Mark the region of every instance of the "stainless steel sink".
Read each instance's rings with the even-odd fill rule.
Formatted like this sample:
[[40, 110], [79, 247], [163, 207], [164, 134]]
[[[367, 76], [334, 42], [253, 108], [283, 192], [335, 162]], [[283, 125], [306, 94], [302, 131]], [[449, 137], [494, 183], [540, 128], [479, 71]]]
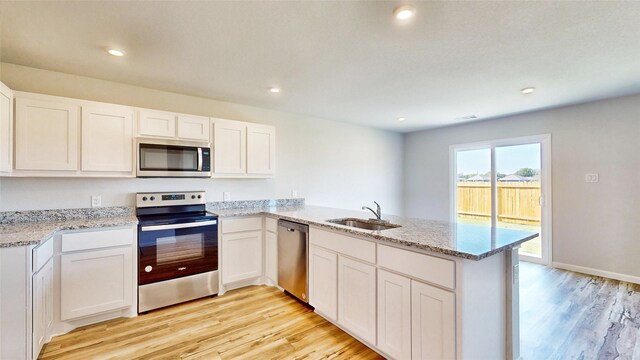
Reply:
[[340, 219], [333, 219], [327, 220], [327, 222], [361, 229], [372, 230], [383, 230], [395, 228], [400, 227], [400, 225], [393, 224], [386, 222], [374, 220], [369, 220], [354, 218], [342, 218]]

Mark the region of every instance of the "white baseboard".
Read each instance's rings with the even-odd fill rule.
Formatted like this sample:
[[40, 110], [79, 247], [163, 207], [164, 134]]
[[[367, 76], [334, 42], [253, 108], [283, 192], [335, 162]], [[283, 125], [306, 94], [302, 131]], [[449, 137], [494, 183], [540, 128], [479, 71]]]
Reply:
[[579, 266], [568, 264], [553, 262], [553, 267], [566, 270], [597, 276], [618, 280], [631, 283], [640, 284], [640, 277], [623, 274], [612, 272], [591, 268]]

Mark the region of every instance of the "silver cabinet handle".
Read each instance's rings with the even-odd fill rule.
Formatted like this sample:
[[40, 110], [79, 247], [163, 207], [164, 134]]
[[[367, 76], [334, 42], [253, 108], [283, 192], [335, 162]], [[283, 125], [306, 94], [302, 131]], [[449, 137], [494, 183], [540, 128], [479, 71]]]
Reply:
[[182, 224], [158, 225], [148, 226], [143, 226], [141, 229], [142, 232], [151, 231], [163, 230], [176, 229], [189, 228], [198, 227], [217, 224], [217, 220], [212, 220], [210, 221], [206, 221], [190, 223]]

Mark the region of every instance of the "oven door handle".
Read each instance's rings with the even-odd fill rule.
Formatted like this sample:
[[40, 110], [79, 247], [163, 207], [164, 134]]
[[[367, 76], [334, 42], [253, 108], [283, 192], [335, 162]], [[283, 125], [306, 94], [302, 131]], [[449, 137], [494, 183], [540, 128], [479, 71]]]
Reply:
[[202, 149], [203, 148], [199, 147], [197, 149], [198, 160], [198, 164], [197, 171], [202, 171], [203, 164], [203, 160]]
[[211, 225], [216, 225], [218, 220], [212, 220], [210, 221], [206, 221], [189, 223], [177, 224], [162, 225], [144, 226], [141, 227], [141, 231], [145, 232], [148, 231], [154, 231], [163, 230], [178, 229], [198, 227], [206, 226]]

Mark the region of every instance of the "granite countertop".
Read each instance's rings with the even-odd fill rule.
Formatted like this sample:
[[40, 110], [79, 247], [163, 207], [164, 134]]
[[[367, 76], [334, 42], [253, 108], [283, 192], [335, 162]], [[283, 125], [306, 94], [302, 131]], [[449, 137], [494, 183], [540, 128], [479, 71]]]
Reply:
[[303, 206], [299, 207], [271, 207], [209, 210], [220, 217], [228, 217], [254, 215], [263, 215], [313, 225], [373, 239], [378, 240], [382, 243], [386, 242], [471, 260], [479, 260], [519, 245], [538, 236], [536, 233], [508, 229], [494, 228], [475, 225], [459, 224], [441, 221], [395, 216], [383, 216], [383, 219], [401, 226], [397, 228], [382, 230], [368, 230], [355, 228], [327, 222], [328, 219], [351, 218], [369, 219], [372, 214], [365, 212], [313, 206]]
[[[228, 217], [255, 215], [264, 215], [274, 218], [299, 222], [376, 240], [382, 243], [398, 244], [404, 246], [472, 260], [479, 260], [519, 245], [538, 236], [536, 233], [447, 222], [395, 216], [383, 216], [383, 219], [401, 227], [384, 230], [365, 230], [327, 222], [328, 219], [352, 218], [368, 219], [371, 214], [367, 212], [304, 205], [300, 202], [282, 201], [275, 203], [282, 206], [247, 206], [236, 208], [224, 208], [210, 209], [209, 212], [223, 218]], [[133, 225], [138, 224], [132, 207], [113, 207], [112, 208], [47, 210], [0, 213], [0, 247], [7, 247], [37, 245], [51, 237], [57, 231]], [[272, 204], [265, 202], [261, 205]]]
[[128, 215], [106, 217], [84, 218], [69, 219], [52, 221], [18, 222], [0, 224], [0, 248], [5, 247], [23, 246], [38, 245], [42, 242], [47, 240], [58, 231], [121, 226], [133, 225], [137, 224], [137, 219], [134, 214]]

